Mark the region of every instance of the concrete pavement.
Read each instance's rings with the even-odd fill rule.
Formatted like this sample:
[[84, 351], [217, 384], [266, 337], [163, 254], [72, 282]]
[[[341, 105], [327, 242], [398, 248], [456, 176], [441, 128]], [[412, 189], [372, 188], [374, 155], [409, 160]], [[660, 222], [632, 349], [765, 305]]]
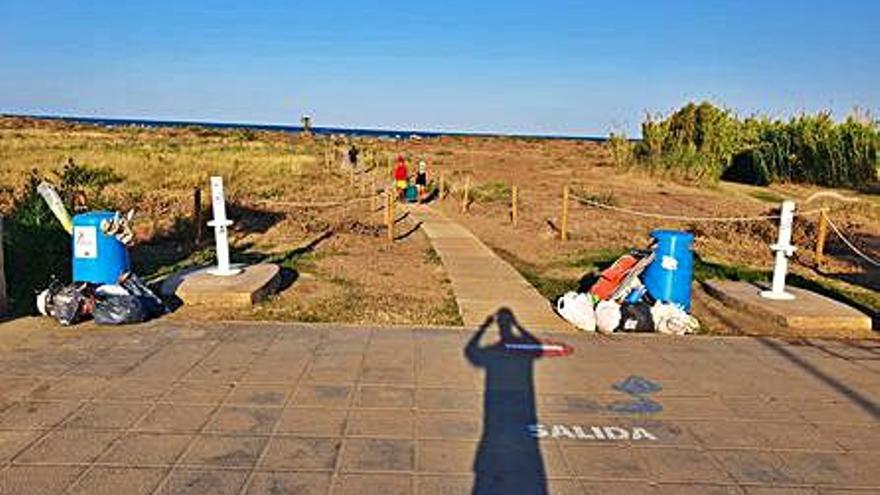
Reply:
[[761, 493], [880, 493], [880, 341], [804, 341], [788, 343], [773, 339], [639, 336], [606, 337], [570, 333], [544, 336], [569, 343], [576, 351], [565, 358], [506, 353], [502, 342], [534, 342], [504, 315], [486, 329], [378, 329], [290, 324], [188, 324], [161, 322], [138, 327], [77, 331], [54, 329], [51, 338], [34, 334], [0, 356], [0, 494], [299, 493], [342, 494], [539, 493]]

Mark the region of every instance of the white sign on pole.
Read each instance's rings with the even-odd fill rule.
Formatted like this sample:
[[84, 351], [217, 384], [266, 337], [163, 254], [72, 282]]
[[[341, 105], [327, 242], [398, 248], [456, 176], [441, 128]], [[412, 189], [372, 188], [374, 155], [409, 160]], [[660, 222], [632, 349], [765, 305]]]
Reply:
[[241, 272], [241, 268], [234, 268], [230, 266], [229, 248], [228, 241], [228, 227], [234, 223], [226, 218], [225, 198], [222, 177], [211, 177], [213, 219], [207, 224], [215, 229], [215, 240], [217, 260], [217, 267], [208, 271], [210, 274], [221, 276], [228, 276], [235, 275]]

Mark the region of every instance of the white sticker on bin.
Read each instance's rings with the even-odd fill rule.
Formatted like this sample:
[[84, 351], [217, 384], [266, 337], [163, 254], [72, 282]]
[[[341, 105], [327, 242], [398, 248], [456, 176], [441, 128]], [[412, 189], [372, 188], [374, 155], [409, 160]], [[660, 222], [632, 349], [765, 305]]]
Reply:
[[74, 236], [74, 258], [96, 259], [98, 255], [97, 240], [97, 229], [93, 226], [74, 226], [73, 236]]
[[661, 266], [663, 269], [672, 271], [677, 270], [678, 266], [678, 262], [676, 258], [667, 255], [662, 257], [661, 262]]

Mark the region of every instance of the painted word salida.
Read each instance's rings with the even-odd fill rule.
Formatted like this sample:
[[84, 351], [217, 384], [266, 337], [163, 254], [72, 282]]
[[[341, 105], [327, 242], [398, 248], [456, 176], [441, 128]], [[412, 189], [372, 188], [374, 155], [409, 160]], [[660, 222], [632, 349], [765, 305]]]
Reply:
[[530, 435], [534, 438], [566, 438], [578, 440], [631, 440], [636, 441], [645, 440], [656, 441], [657, 437], [642, 427], [627, 428], [616, 426], [577, 426], [533, 424], [527, 427]]

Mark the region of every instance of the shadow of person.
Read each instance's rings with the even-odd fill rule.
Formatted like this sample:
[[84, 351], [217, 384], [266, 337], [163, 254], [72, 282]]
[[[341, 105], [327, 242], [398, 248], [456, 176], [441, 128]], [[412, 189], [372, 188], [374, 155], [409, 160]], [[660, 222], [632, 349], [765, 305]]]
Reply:
[[[473, 495], [498, 494], [547, 494], [545, 469], [538, 441], [530, 432], [529, 427], [537, 423], [533, 374], [533, 363], [541, 354], [508, 351], [505, 344], [537, 344], [541, 342], [520, 326], [510, 309], [502, 308], [486, 320], [469, 341], [465, 349], [465, 356], [473, 366], [485, 369], [483, 416], [483, 432], [474, 463], [474, 481], [472, 491]], [[497, 325], [500, 338], [497, 342], [480, 345], [493, 323]]]

